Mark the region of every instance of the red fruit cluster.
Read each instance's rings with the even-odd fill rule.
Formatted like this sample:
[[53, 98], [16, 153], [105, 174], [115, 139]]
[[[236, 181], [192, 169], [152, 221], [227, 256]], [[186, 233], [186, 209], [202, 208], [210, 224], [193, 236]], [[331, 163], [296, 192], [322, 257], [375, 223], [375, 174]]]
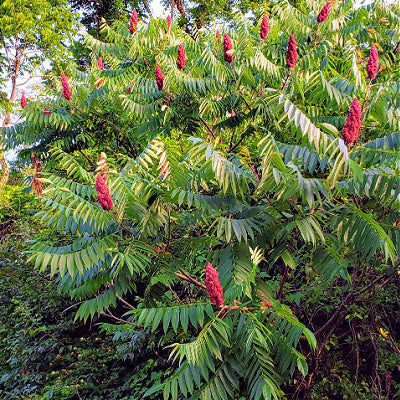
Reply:
[[71, 93], [69, 87], [68, 77], [64, 74], [63, 73], [62, 80], [62, 93], [65, 98], [65, 99], [70, 100], [71, 96]]
[[167, 29], [170, 30], [170, 25], [171, 27], [172, 20], [170, 15], [168, 15], [166, 21], [167, 19]]
[[184, 69], [185, 65], [185, 52], [184, 48], [182, 44], [180, 44], [178, 48], [177, 66], [178, 69]]
[[216, 31], [216, 38], [219, 42], [220, 36], [220, 32], [218, 28]]
[[368, 78], [372, 80], [375, 79], [377, 73], [379, 68], [378, 53], [375, 44], [372, 44], [368, 61], [366, 69], [367, 69]]
[[164, 78], [163, 72], [162, 72], [161, 68], [157, 65], [155, 69], [155, 78], [157, 86], [160, 91], [163, 90]]
[[98, 67], [100, 70], [103, 70], [104, 66], [103, 65], [102, 57], [100, 56], [97, 61]]
[[218, 273], [212, 266], [208, 261], [206, 268], [205, 281], [206, 285], [206, 289], [210, 299], [210, 301], [218, 307], [221, 307], [223, 303], [223, 290], [219, 280]]
[[103, 157], [100, 156], [98, 163], [98, 169], [104, 180], [105, 182], [108, 178], [108, 169], [109, 169], [108, 165], [106, 161]]
[[261, 24], [260, 31], [260, 37], [262, 40], [266, 39], [267, 36], [269, 31], [269, 21], [267, 17], [265, 16], [264, 16]]
[[24, 108], [25, 108], [26, 104], [27, 106], [27, 101], [24, 93], [23, 92], [21, 99], [21, 107]]
[[362, 110], [361, 106], [357, 98], [354, 98], [346, 120], [345, 124], [343, 128], [342, 138], [346, 145], [350, 144], [356, 141], [359, 135], [359, 130], [361, 126]]
[[296, 63], [297, 57], [297, 48], [295, 39], [293, 35], [291, 34], [289, 39], [288, 44], [286, 59], [286, 64], [288, 68], [294, 68]]
[[96, 181], [96, 185], [97, 197], [98, 201], [103, 209], [106, 210], [110, 210], [113, 206], [113, 204], [109, 190], [107, 186], [101, 173], [100, 172], [97, 176]]
[[97, 86], [98, 89], [101, 85], [103, 81], [103, 78], [102, 78], [98, 81]]
[[50, 115], [50, 112], [47, 108], [46, 106], [44, 109], [44, 113], [46, 116]]
[[224, 60], [229, 63], [232, 63], [234, 56], [234, 54], [230, 52], [229, 51], [233, 49], [233, 45], [232, 44], [231, 39], [228, 34], [225, 33], [224, 35], [223, 44], [224, 56]]
[[317, 17], [318, 24], [319, 23], [321, 23], [325, 21], [328, 17], [331, 11], [332, 7], [332, 6], [331, 2], [328, 1], [323, 7]]
[[133, 34], [137, 31], [138, 17], [136, 9], [133, 9], [130, 19], [129, 30], [131, 34]]

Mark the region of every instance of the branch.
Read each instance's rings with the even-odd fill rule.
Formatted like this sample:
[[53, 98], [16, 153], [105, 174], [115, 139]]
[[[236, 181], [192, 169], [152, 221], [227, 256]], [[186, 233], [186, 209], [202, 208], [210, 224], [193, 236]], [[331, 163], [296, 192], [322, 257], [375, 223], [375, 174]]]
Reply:
[[276, 298], [277, 301], [281, 301], [279, 300], [281, 299], [284, 285], [286, 282], [289, 272], [289, 265], [286, 265], [286, 266], [283, 277], [281, 282], [280, 287], [277, 293]]
[[337, 318], [339, 318], [341, 312], [343, 308], [351, 298], [355, 295], [353, 292], [349, 292], [336, 311], [323, 326], [319, 329], [314, 334], [316, 338], [322, 335]]
[[175, 272], [175, 275], [181, 279], [200, 287], [206, 290], [206, 285], [198, 281], [189, 275], [181, 268], [179, 268], [179, 272], [181, 273]]
[[139, 326], [135, 324], [126, 320], [122, 319], [118, 317], [117, 317], [110, 312], [112, 311], [107, 310], [107, 312], [103, 311], [101, 314], [110, 318], [112, 318], [120, 322], [124, 322], [123, 323], [135, 326]]
[[168, 221], [168, 237], [166, 246], [165, 250], [166, 252], [169, 248], [171, 243], [171, 235], [172, 237], [171, 228], [171, 218], [170, 205], [171, 204], [167, 203]]
[[48, 75], [32, 75], [34, 76], [30, 76], [28, 79], [23, 82], [16, 85], [17, 86], [21, 86], [25, 85], [28, 81], [34, 78], [41, 78], [46, 76]]
[[136, 308], [122, 298], [120, 297], [117, 298], [128, 307], [128, 308], [133, 310], [136, 309]]
[[210, 133], [212, 135], [213, 139], [216, 139], [215, 135], [212, 129], [203, 118], [199, 115], [199, 118], [200, 120], [205, 126]]
[[237, 143], [228, 149], [228, 152], [233, 152], [239, 145], [244, 139], [244, 135], [242, 135], [242, 136]]
[[150, 9], [147, 1], [146, 0], [142, 0], [143, 3], [145, 8], [146, 8], [146, 10], [148, 13], [150, 18], [152, 18], [152, 16], [151, 9]]
[[96, 164], [91, 160], [89, 158], [87, 155], [85, 155], [81, 149], [78, 149], [78, 150], [85, 158], [95, 169], [97, 168]]
[[292, 69], [289, 69], [289, 71], [285, 81], [284, 82], [280, 90], [281, 93], [284, 89], [287, 83], [289, 78], [291, 75]]
[[130, 139], [125, 132], [116, 125], [113, 122], [106, 119], [105, 119], [101, 122], [108, 124], [112, 126], [119, 132], [123, 135], [128, 142], [131, 149], [131, 154], [135, 157], [137, 156], [134, 145], [132, 143]]

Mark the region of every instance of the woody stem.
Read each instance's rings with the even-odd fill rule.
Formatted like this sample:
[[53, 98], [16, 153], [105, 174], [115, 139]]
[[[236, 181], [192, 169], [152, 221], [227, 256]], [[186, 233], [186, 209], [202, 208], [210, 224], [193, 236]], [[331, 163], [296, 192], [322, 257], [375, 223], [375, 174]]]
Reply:
[[367, 87], [366, 90], [362, 106], [362, 115], [363, 115], [365, 104], [367, 100], [367, 96], [371, 86], [371, 82], [370, 82]]
[[206, 290], [206, 285], [198, 281], [189, 275], [181, 268], [179, 268], [179, 273], [175, 271], [175, 275], [181, 279], [200, 287]]
[[289, 71], [287, 75], [286, 79], [283, 84], [280, 90], [280, 92], [282, 92], [286, 85], [290, 76], [291, 76], [292, 69], [289, 69]]

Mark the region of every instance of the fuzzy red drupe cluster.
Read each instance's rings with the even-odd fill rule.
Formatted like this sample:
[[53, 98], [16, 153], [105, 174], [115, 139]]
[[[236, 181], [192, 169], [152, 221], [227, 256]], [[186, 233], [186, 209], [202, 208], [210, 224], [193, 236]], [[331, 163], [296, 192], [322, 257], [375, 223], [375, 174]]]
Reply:
[[66, 100], [70, 100], [71, 96], [71, 93], [69, 87], [68, 77], [64, 74], [62, 76], [62, 93]]
[[356, 141], [359, 135], [359, 130], [361, 126], [362, 110], [361, 106], [357, 98], [354, 98], [346, 120], [345, 124], [343, 128], [342, 138], [346, 145], [353, 143]]
[[323, 7], [317, 17], [318, 24], [319, 23], [321, 23], [325, 21], [328, 17], [331, 11], [332, 7], [332, 6], [331, 2], [327, 2]]
[[109, 210], [113, 207], [113, 203], [111, 197], [108, 187], [105, 182], [103, 177], [101, 173], [99, 173], [98, 175], [97, 173], [96, 184], [96, 189], [98, 202], [100, 203], [101, 207], [105, 210]]
[[295, 68], [295, 66], [297, 58], [297, 47], [295, 39], [293, 35], [291, 34], [289, 39], [288, 44], [286, 59], [286, 64], [288, 68]]
[[367, 70], [368, 78], [372, 80], [375, 79], [377, 73], [379, 69], [378, 52], [376, 48], [375, 44], [372, 44], [368, 61], [366, 69]]
[[162, 72], [161, 68], [157, 65], [155, 69], [155, 78], [158, 89], [161, 91], [163, 90], [164, 78], [163, 72]]
[[178, 48], [177, 64], [177, 68], [180, 69], [180, 70], [185, 68], [185, 58], [186, 58], [185, 54], [185, 50], [183, 45], [181, 43]]
[[218, 272], [212, 267], [211, 263], [208, 262], [206, 266], [206, 272], [205, 277], [206, 289], [210, 299], [210, 301], [218, 307], [221, 307], [223, 303], [223, 290], [218, 276]]
[[25, 108], [26, 104], [27, 106], [27, 101], [25, 95], [25, 93], [23, 93], [21, 99], [21, 107], [24, 108]]
[[267, 17], [265, 16], [264, 16], [261, 24], [260, 31], [260, 37], [262, 40], [266, 39], [267, 36], [269, 31], [269, 21]]
[[233, 46], [231, 40], [231, 39], [228, 34], [225, 33], [224, 35], [223, 44], [224, 56], [224, 60], [229, 63], [232, 63], [234, 56], [233, 52], [231, 52], [229, 51], [233, 49]]
[[133, 34], [137, 32], [138, 17], [136, 9], [133, 9], [130, 19], [129, 28], [130, 33]]

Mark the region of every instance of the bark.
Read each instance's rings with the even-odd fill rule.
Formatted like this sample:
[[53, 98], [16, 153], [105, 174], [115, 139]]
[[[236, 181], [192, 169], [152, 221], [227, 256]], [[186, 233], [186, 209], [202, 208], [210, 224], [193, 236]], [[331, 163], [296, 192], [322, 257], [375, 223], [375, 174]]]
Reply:
[[[11, 60], [7, 50], [6, 53], [8, 64], [9, 75], [12, 83], [10, 96], [7, 103], [13, 103], [15, 99], [17, 86], [17, 79], [22, 58], [25, 47], [20, 51], [16, 44], [16, 51], [12, 66]], [[2, 142], [3, 138], [3, 132], [4, 128], [10, 124], [11, 117], [11, 113], [8, 111], [6, 111], [2, 126], [0, 130], [0, 164], [2, 168], [1, 172], [0, 187], [0, 194], [1, 192], [1, 186], [8, 182], [10, 170], [5, 159], [4, 155]], [[6, 47], [5, 42], [3, 37], [3, 42]]]

